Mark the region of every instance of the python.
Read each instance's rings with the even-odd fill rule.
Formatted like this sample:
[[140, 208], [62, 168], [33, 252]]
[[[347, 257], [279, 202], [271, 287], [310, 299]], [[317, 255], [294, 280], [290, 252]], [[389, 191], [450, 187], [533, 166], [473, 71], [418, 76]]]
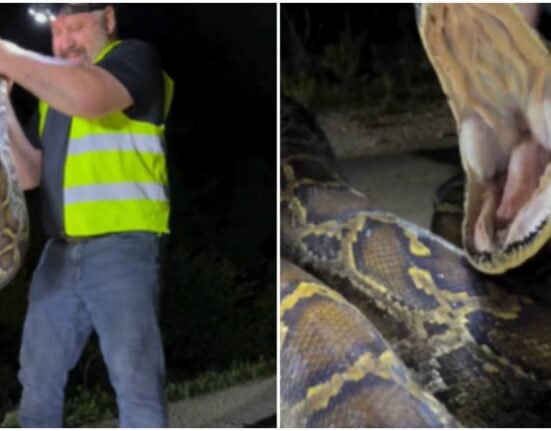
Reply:
[[[528, 254], [510, 253], [500, 231], [489, 232], [494, 243], [488, 251], [472, 238], [486, 193], [474, 193], [476, 169], [468, 172], [467, 235], [465, 252], [433, 233], [371, 206], [364, 196], [350, 186], [337, 168], [332, 149], [317, 121], [308, 111], [285, 97], [281, 106], [281, 182], [280, 186], [281, 242], [280, 352], [281, 358], [281, 422], [283, 426], [396, 427], [472, 426], [485, 427], [531, 427], [548, 426], [551, 396], [551, 315], [549, 306], [526, 295], [510, 293], [497, 279], [479, 272], [502, 272], [529, 259]], [[461, 5], [459, 34], [469, 33], [467, 25], [481, 26], [487, 31], [477, 33], [481, 37], [491, 37], [493, 28], [510, 29], [531, 48], [542, 44], [511, 5]], [[431, 35], [430, 46], [459, 45], [458, 41], [444, 37], [442, 19], [451, 19], [456, 5], [422, 5], [419, 14], [420, 31]], [[441, 67], [453, 69], [456, 64], [449, 59]], [[509, 19], [506, 26], [485, 24]], [[485, 73], [497, 73], [501, 68], [485, 68]], [[502, 40], [482, 44], [489, 49]], [[473, 163], [463, 160], [463, 166], [470, 170]], [[473, 74], [468, 80], [481, 79], [482, 74]], [[533, 244], [547, 242], [544, 235]], [[439, 57], [428, 49], [432, 61]], [[470, 50], [465, 43], [456, 50]], [[506, 59], [512, 54], [501, 50]], [[478, 201], [477, 212], [471, 202]], [[498, 228], [511, 229], [512, 224]]]

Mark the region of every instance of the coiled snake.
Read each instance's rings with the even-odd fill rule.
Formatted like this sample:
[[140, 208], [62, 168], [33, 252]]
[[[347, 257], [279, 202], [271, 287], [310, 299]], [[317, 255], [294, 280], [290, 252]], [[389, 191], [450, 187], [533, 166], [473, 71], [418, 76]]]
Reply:
[[28, 241], [28, 216], [24, 196], [16, 177], [15, 166], [9, 149], [8, 126], [6, 103], [8, 95], [7, 83], [0, 78], [0, 289], [6, 286], [15, 275], [21, 265]]
[[[460, 130], [460, 143], [467, 179], [466, 254], [437, 235], [375, 208], [340, 175], [328, 142], [312, 114], [285, 97], [281, 107], [281, 295], [280, 300], [281, 426], [320, 427], [547, 426], [551, 423], [551, 307], [527, 296], [512, 293], [494, 278], [478, 273], [471, 265], [490, 272], [502, 272], [528, 259], [547, 240], [539, 237], [547, 228], [508, 240], [507, 235], [516, 228], [514, 215], [504, 223], [498, 209], [508, 190], [508, 159], [524, 158], [514, 154], [529, 130], [537, 137], [535, 120], [527, 120], [531, 104], [523, 105], [517, 95], [530, 82], [547, 68], [522, 75], [516, 64], [503, 75], [504, 61], [515, 58], [510, 45], [518, 42], [526, 56], [524, 63], [530, 63], [529, 49], [542, 46], [518, 13], [511, 5], [423, 5], [419, 12], [421, 34], [436, 69], [448, 95]], [[497, 151], [495, 147], [477, 154], [468, 138], [474, 136], [477, 145], [486, 145], [481, 138], [485, 136], [493, 146], [516, 137], [499, 154], [505, 158], [489, 175], [486, 163]], [[461, 72], [465, 64], [480, 65], [480, 74]], [[522, 134], [516, 133], [506, 119], [522, 121]], [[471, 94], [471, 80], [482, 80], [476, 94]], [[499, 125], [500, 140], [489, 134], [496, 132], [489, 120]], [[471, 34], [463, 39], [461, 48], [453, 36]], [[545, 177], [533, 193], [535, 197], [545, 185]], [[476, 130], [465, 135], [465, 121]], [[491, 104], [506, 100], [509, 108]], [[517, 72], [520, 77], [516, 83], [508, 79]], [[433, 46], [454, 54], [447, 57]], [[491, 64], [480, 62], [477, 51]], [[525, 90], [540, 102], [537, 92]], [[499, 177], [499, 187], [490, 183]], [[508, 98], [501, 94], [507, 88]]]

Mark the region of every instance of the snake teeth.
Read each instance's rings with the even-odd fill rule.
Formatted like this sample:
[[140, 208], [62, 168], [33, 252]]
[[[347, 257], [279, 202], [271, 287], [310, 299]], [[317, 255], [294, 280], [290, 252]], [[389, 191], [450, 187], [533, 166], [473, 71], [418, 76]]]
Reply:
[[458, 128], [462, 161], [466, 176], [465, 219], [463, 231], [463, 241], [469, 260], [480, 270], [491, 274], [502, 273], [522, 265], [542, 249], [551, 237], [551, 220], [549, 216], [549, 203], [551, 199], [551, 125], [551, 67], [548, 50], [535, 31], [531, 29], [515, 6], [496, 4], [433, 4], [422, 7], [419, 26], [423, 43], [449, 101]]

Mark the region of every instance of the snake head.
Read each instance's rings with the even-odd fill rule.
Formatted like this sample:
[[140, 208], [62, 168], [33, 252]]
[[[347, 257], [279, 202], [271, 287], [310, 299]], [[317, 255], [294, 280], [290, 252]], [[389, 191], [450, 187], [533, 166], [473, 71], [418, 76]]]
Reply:
[[551, 65], [547, 48], [536, 32], [530, 27], [518, 9], [512, 4], [423, 4], [418, 7], [418, 25], [424, 46], [447, 97], [457, 126], [462, 163], [466, 176], [463, 234], [464, 249], [471, 263], [481, 271], [494, 274], [501, 273], [520, 266], [541, 251], [551, 236]]

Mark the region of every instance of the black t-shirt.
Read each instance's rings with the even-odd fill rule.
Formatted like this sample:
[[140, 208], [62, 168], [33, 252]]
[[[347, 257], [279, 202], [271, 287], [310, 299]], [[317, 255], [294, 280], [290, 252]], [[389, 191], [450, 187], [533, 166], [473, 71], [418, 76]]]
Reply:
[[[150, 45], [138, 40], [126, 40], [121, 43], [111, 50], [97, 65], [108, 71], [125, 86], [134, 101], [133, 105], [124, 112], [127, 116], [136, 120], [145, 121], [159, 125], [163, 123], [164, 115], [164, 85], [163, 74], [159, 57], [155, 50]], [[42, 220], [46, 233], [53, 237], [64, 237], [63, 202], [63, 180], [65, 161], [67, 153], [68, 139], [71, 117], [49, 108], [41, 140], [38, 133], [38, 112], [32, 117], [27, 128], [27, 135], [32, 144], [43, 151], [41, 179], [41, 204]]]

